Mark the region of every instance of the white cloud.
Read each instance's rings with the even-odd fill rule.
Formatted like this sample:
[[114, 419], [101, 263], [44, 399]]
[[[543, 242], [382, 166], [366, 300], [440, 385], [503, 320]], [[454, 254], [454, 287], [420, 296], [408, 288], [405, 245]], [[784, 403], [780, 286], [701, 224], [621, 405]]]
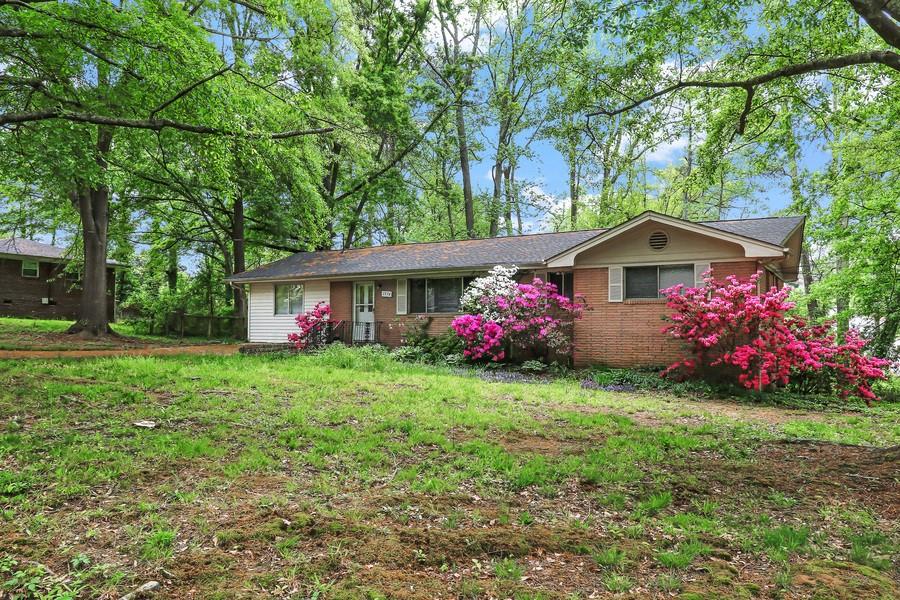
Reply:
[[646, 154], [646, 159], [648, 162], [668, 164], [679, 158], [687, 146], [687, 137], [681, 137], [671, 140], [662, 141]]
[[553, 229], [554, 218], [567, 212], [570, 205], [570, 197], [550, 194], [544, 191], [540, 185], [533, 184], [522, 189], [522, 194], [532, 206], [537, 207], [538, 213], [537, 217], [523, 223], [523, 233], [548, 232]]

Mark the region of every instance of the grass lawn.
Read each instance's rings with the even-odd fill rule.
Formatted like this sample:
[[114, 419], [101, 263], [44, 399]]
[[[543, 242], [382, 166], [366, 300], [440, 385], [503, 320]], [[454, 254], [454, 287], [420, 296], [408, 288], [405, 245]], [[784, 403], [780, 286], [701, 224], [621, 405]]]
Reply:
[[94, 350], [128, 348], [140, 348], [152, 346], [169, 346], [185, 344], [202, 344], [211, 342], [205, 338], [178, 338], [137, 334], [132, 326], [126, 323], [115, 323], [112, 328], [124, 337], [120, 339], [108, 338], [97, 340], [85, 340], [64, 334], [73, 321], [0, 317], [0, 350], [64, 350], [85, 349]]
[[[611, 596], [705, 598], [898, 598], [900, 405], [846, 412], [815, 413], [734, 403], [583, 390], [576, 381], [545, 384], [488, 383], [472, 374], [401, 364], [378, 352], [333, 348], [318, 356], [146, 357], [0, 362], [0, 595], [31, 588], [45, 593], [70, 591], [86, 598], [117, 598], [149, 580], [160, 581], [159, 598], [599, 598]], [[135, 426], [141, 420], [155, 421], [155, 429]]]

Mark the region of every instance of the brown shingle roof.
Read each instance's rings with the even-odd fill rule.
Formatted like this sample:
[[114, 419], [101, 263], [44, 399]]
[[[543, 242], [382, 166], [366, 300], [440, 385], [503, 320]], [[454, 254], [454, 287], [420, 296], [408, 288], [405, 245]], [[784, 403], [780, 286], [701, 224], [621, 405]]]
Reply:
[[256, 269], [233, 276], [231, 280], [322, 277], [361, 274], [458, 269], [481, 270], [498, 264], [539, 265], [547, 259], [589, 239], [604, 230], [577, 231], [452, 241], [413, 243], [341, 250], [298, 253]]
[[[382, 273], [420, 272], [443, 270], [485, 270], [497, 264], [527, 266], [539, 266], [552, 257], [578, 245], [602, 233], [605, 229], [575, 231], [453, 241], [410, 243], [386, 246], [298, 253], [253, 270], [231, 276], [232, 281], [268, 280], [348, 276]], [[789, 235], [802, 221], [803, 217], [773, 217], [767, 218], [726, 221], [710, 221], [701, 223], [720, 230], [777, 245], [783, 245]]]
[[701, 222], [702, 224], [731, 233], [781, 246], [785, 244], [789, 236], [805, 219], [801, 216], [789, 216], [785, 217], [773, 217], [732, 220], [709, 221]]
[[[66, 261], [71, 259], [68, 250], [52, 245], [21, 238], [8, 238], [6, 239], [0, 239], [0, 254], [21, 256], [31, 258], [39, 258], [52, 259], [58, 261]], [[122, 264], [114, 260], [108, 260], [106, 264], [113, 265], [117, 265]]]

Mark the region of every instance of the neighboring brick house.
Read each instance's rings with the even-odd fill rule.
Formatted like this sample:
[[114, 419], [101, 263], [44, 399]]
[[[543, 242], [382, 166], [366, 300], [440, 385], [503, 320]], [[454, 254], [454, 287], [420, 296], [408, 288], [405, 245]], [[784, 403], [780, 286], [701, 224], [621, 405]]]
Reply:
[[731, 274], [746, 278], [759, 270], [761, 286], [782, 285], [797, 278], [804, 225], [804, 217], [777, 217], [695, 223], [648, 211], [611, 229], [538, 234], [484, 239], [418, 243], [300, 253], [230, 278], [232, 283], [249, 285], [248, 338], [250, 342], [285, 342], [289, 332], [296, 331], [295, 316], [322, 301], [329, 302], [339, 331], [347, 342], [378, 342], [393, 346], [402, 344], [412, 329], [424, 327], [431, 336], [446, 332], [458, 310], [458, 299], [467, 282], [498, 264], [518, 266], [524, 278], [541, 277], [557, 284], [563, 295], [583, 294], [590, 309], [574, 325], [574, 363], [620, 366], [661, 365], [673, 359], [679, 349], [675, 342], [661, 334], [666, 302], [659, 297], [659, 289], [681, 282], [694, 286], [710, 268], [717, 279]]
[[[76, 319], [81, 299], [80, 283], [77, 276], [64, 271], [70, 261], [64, 249], [54, 246], [25, 239], [0, 239], [0, 316], [33, 317], [71, 319]], [[115, 268], [119, 265], [114, 261], [108, 261], [108, 283], [107, 298], [109, 319], [113, 319], [115, 311]]]

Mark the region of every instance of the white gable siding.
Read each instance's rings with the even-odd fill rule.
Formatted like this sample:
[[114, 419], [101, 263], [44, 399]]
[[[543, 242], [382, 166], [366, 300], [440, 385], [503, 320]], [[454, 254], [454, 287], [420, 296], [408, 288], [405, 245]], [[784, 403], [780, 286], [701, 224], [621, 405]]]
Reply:
[[[250, 294], [248, 336], [249, 342], [287, 342], [287, 334], [297, 331], [295, 320], [297, 315], [275, 315], [274, 310], [274, 283], [255, 283], [250, 285]], [[302, 283], [304, 287], [303, 310], [311, 310], [319, 301], [330, 302], [330, 281], [307, 281]]]

